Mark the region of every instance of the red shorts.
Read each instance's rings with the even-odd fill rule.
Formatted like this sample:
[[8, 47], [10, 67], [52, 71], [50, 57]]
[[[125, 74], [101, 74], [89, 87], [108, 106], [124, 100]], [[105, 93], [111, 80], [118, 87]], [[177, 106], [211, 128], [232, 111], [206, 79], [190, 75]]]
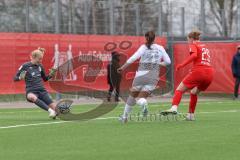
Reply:
[[199, 68], [192, 70], [182, 81], [185, 86], [190, 89], [196, 87], [201, 91], [202, 91], [206, 90], [211, 83], [213, 79], [213, 68]]

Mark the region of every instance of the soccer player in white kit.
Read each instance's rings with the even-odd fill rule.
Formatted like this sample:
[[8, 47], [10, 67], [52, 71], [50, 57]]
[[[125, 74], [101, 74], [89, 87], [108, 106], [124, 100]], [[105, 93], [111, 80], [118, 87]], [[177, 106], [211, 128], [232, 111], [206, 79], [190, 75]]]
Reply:
[[[127, 60], [125, 64], [121, 66], [118, 70], [118, 72], [122, 72], [125, 69], [131, 64], [135, 61], [140, 58], [139, 66], [134, 78], [131, 89], [130, 90], [130, 94], [126, 102], [123, 115], [119, 119], [125, 124], [128, 120], [128, 116], [130, 113], [132, 108], [136, 103], [141, 106], [143, 112], [143, 116], [146, 116], [148, 112], [147, 106], [148, 104], [146, 99], [156, 87], [157, 84], [159, 80], [159, 74], [160, 66], [165, 66], [170, 65], [171, 61], [168, 55], [163, 47], [159, 45], [154, 43], [155, 37], [155, 33], [152, 31], [148, 31], [145, 35], [146, 43], [140, 46], [138, 50]], [[138, 98], [137, 102], [136, 98]]]

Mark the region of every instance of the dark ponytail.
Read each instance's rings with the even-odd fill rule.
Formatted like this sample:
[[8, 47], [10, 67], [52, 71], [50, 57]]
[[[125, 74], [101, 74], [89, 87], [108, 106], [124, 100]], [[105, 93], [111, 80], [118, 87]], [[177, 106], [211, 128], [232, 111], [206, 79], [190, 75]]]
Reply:
[[155, 39], [155, 32], [153, 31], [149, 31], [145, 33], [146, 43], [147, 48], [150, 49], [151, 49], [151, 45], [152, 45]]

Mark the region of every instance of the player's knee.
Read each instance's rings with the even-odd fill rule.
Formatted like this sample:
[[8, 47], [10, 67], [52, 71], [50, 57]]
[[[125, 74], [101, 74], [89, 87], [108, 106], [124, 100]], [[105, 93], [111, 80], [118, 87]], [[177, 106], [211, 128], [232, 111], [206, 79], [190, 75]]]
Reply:
[[189, 92], [193, 95], [196, 95], [197, 94], [196, 91], [191, 91]]
[[134, 106], [136, 103], [136, 101], [134, 97], [130, 96], [129, 96], [126, 103], [130, 106]]
[[32, 94], [28, 94], [27, 97], [28, 100], [32, 102], [34, 102], [38, 99], [37, 98], [36, 96]]
[[199, 91], [197, 88], [192, 89], [190, 92], [192, 95], [198, 95]]
[[137, 102], [138, 105], [143, 106], [148, 104], [146, 99], [144, 98], [140, 98]]

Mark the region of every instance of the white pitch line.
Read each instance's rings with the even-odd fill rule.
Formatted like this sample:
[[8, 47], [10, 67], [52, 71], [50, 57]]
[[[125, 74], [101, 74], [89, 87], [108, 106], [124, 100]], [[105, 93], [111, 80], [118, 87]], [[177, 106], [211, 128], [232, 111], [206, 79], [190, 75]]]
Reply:
[[120, 118], [118, 117], [101, 117], [103, 118], [99, 117], [101, 118], [96, 118], [91, 120], [100, 120], [113, 119]]
[[70, 121], [57, 121], [59, 122], [54, 122], [40, 123], [26, 124], [15, 125], [9, 126], [4, 126], [0, 127], [0, 129], [16, 128], [22, 127], [33, 126], [46, 125], [53, 124], [57, 124], [69, 122]]
[[225, 111], [211, 112], [199, 112], [196, 114], [210, 114], [223, 113], [231, 113], [240, 112], [240, 110], [225, 110]]
[[[32, 113], [43, 112], [41, 111], [16, 111], [14, 112], [0, 112], [0, 114], [9, 114], [22, 113]], [[1, 108], [0, 110], [1, 111]]]
[[[16, 128], [22, 127], [35, 126], [46, 125], [55, 124], [59, 124], [69, 122], [75, 122], [73, 121], [60, 121], [56, 122], [52, 122], [42, 123], [26, 124], [15, 125], [9, 126], [4, 126], [0, 127], [0, 129]], [[111, 119], [115, 119], [119, 117], [106, 117], [104, 118], [103, 116], [102, 118], [90, 119], [93, 120], [102, 120]]]
[[[58, 124], [70, 122], [76, 122], [74, 121], [56, 121], [58, 122], [53, 122], [41, 123], [25, 124], [16, 125], [8, 126], [4, 126], [0, 127], [0, 129], [18, 128], [23, 127], [34, 126], [47, 125], [54, 124]], [[233, 113], [240, 112], [240, 110], [222, 110], [224, 111], [210, 112], [199, 112], [196, 114], [209, 114], [224, 113]], [[99, 117], [101, 118], [92, 119], [89, 121], [101, 120], [112, 119], [116, 119], [120, 117]]]

